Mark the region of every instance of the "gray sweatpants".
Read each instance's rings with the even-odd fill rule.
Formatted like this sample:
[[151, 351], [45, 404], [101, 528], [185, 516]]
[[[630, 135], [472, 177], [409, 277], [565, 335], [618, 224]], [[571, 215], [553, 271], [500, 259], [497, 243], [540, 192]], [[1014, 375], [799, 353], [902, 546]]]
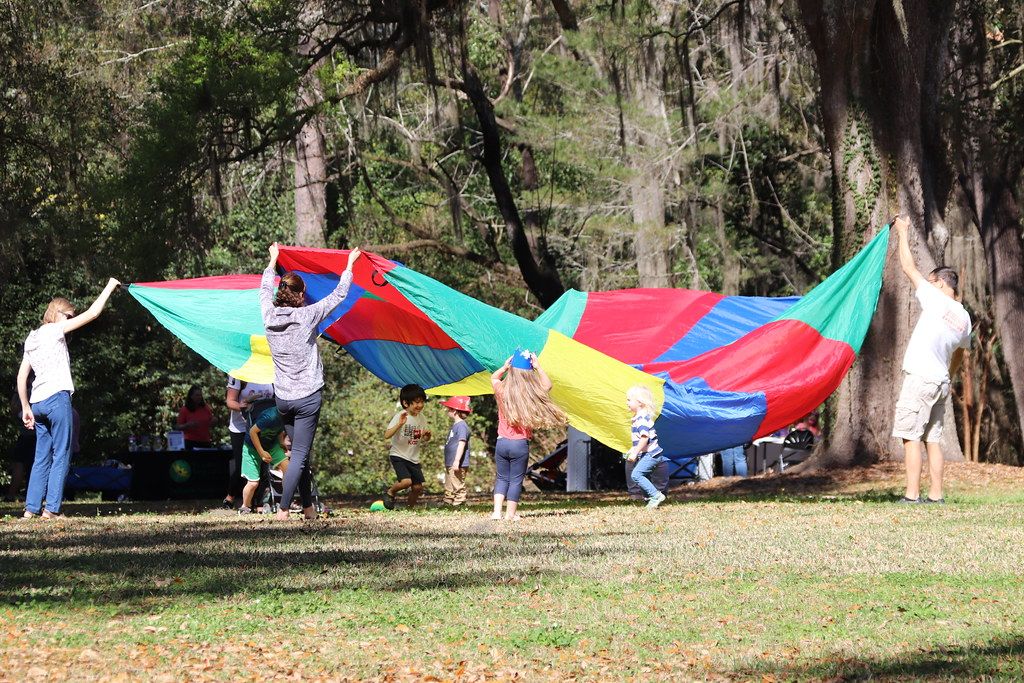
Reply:
[[303, 509], [312, 505], [311, 482], [311, 448], [318, 424], [322, 401], [322, 391], [320, 390], [302, 399], [289, 400], [276, 397], [275, 401], [292, 444], [291, 456], [284, 481], [281, 502], [282, 509], [288, 510], [297, 487]]

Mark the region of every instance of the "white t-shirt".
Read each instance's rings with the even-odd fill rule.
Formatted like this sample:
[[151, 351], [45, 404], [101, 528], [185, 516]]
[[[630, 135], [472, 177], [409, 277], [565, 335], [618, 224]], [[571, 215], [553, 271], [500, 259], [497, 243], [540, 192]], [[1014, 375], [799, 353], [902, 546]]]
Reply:
[[[406, 422], [392, 435], [389, 455], [401, 458], [413, 463], [419, 463], [419, 453], [423, 432], [427, 430], [428, 424], [422, 412], [418, 415], [408, 414]], [[398, 411], [389, 422], [388, 430], [397, 425], [402, 411]]]
[[971, 318], [962, 304], [947, 296], [931, 283], [922, 281], [915, 294], [922, 307], [922, 313], [913, 331], [905, 353], [903, 371], [933, 381], [949, 381], [949, 364], [956, 348], [970, 348]]
[[48, 323], [31, 332], [25, 340], [24, 355], [35, 374], [30, 393], [30, 403], [36, 403], [44, 400], [63, 390], [73, 393], [74, 389], [70, 368], [70, 361], [62, 324]]
[[[239, 401], [251, 405], [259, 400], [272, 399], [274, 395], [274, 386], [269, 384], [245, 383], [229, 375], [226, 388], [240, 390]], [[229, 431], [235, 433], [245, 433], [247, 429], [247, 423], [241, 412], [230, 410]]]

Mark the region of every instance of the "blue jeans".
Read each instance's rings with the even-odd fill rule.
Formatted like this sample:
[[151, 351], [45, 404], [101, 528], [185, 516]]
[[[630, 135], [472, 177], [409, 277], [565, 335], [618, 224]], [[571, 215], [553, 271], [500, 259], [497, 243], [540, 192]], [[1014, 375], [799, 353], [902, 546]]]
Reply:
[[742, 446], [736, 446], [721, 451], [722, 465], [722, 475], [727, 477], [732, 476], [747, 477], [747, 465], [745, 453]]
[[633, 469], [631, 475], [632, 480], [644, 491], [648, 498], [655, 497], [660, 493], [647, 476], [661, 464], [665, 459], [661, 454], [655, 455], [645, 454], [639, 458]]
[[73, 420], [70, 392], [60, 391], [52, 396], [31, 405], [35, 421], [36, 443], [35, 456], [26, 495], [25, 509], [34, 514], [40, 514], [45, 498], [47, 511], [53, 514], [60, 514], [65, 483], [69, 470]]
[[523, 481], [527, 470], [529, 455], [529, 441], [525, 439], [517, 439], [499, 438], [496, 443], [495, 452], [496, 481], [494, 488], [494, 495], [503, 495], [509, 501], [518, 502], [521, 495]]

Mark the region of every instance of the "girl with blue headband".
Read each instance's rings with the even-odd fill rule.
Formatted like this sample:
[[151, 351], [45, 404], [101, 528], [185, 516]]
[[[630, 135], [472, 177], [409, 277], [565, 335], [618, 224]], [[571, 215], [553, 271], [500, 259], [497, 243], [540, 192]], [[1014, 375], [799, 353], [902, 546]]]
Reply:
[[498, 436], [495, 452], [496, 478], [494, 489], [494, 509], [491, 519], [502, 519], [502, 508], [504, 504], [506, 520], [519, 520], [517, 511], [529, 457], [529, 441], [535, 428], [563, 426], [567, 423], [566, 415], [550, 398], [552, 382], [539, 364], [534, 353], [518, 350], [490, 377], [498, 408]]

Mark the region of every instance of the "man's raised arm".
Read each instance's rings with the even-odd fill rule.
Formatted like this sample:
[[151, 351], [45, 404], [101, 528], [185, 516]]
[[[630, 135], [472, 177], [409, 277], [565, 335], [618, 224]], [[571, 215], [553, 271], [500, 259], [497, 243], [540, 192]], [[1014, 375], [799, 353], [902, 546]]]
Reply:
[[904, 272], [911, 281], [915, 288], [925, 281], [924, 277], [917, 268], [910, 248], [908, 239], [909, 221], [906, 217], [899, 215], [895, 219], [893, 224], [898, 236], [898, 253], [901, 266]]

